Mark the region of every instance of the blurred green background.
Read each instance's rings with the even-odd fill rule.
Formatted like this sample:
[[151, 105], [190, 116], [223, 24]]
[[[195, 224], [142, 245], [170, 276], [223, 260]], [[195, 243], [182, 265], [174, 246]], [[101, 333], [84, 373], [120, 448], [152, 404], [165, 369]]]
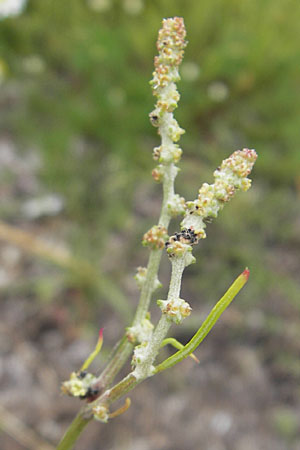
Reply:
[[[42, 260], [35, 264], [29, 255], [20, 262], [21, 269], [11, 283], [3, 283], [2, 291], [6, 299], [21, 295], [41, 306], [67, 314], [64, 324], [74, 323], [84, 334], [92, 324], [91, 335], [103, 320], [117, 329], [106, 331], [111, 345], [121, 333], [120, 327], [128, 323], [138, 295], [131, 278], [136, 266], [146, 264], [147, 251], [139, 245], [144, 231], [157, 222], [161, 197], [160, 186], [153, 183], [151, 173], [154, 164], [150, 152], [160, 141], [147, 116], [153, 108], [154, 101], [148, 82], [151, 78], [157, 33], [163, 17], [183, 16], [186, 24], [188, 44], [181, 70], [182, 79], [178, 86], [182, 98], [175, 116], [186, 131], [180, 143], [184, 151], [176, 184], [177, 192], [193, 200], [202, 182], [213, 182], [212, 172], [222, 160], [238, 148], [255, 148], [259, 156], [252, 175], [253, 187], [245, 194], [239, 194], [207, 229], [208, 238], [195, 249], [197, 264], [188, 269], [184, 279], [183, 292], [192, 303], [194, 314], [183, 330], [173, 330], [185, 341], [190, 335], [204, 313], [218, 298], [236, 275], [247, 265], [251, 271], [251, 280], [234, 306], [224, 335], [229, 342], [253, 346], [263, 368], [267, 365], [268, 375], [289, 384], [288, 411], [275, 410], [272, 426], [280, 449], [293, 447], [300, 430], [294, 426], [294, 408], [299, 409], [300, 351], [299, 235], [300, 157], [299, 148], [300, 112], [300, 41], [299, 36], [300, 2], [296, 0], [188, 0], [118, 0], [29, 0], [21, 15], [0, 19], [0, 142], [3, 155], [0, 186], [2, 198], [0, 209], [2, 220], [41, 236], [56, 239], [71, 249], [75, 259], [87, 261], [96, 271], [88, 278], [81, 269], [61, 272]], [[51, 194], [59, 206], [30, 213], [29, 201], [45, 199]], [[168, 284], [169, 264], [164, 258], [161, 279]], [[278, 401], [286, 406], [286, 397]]]

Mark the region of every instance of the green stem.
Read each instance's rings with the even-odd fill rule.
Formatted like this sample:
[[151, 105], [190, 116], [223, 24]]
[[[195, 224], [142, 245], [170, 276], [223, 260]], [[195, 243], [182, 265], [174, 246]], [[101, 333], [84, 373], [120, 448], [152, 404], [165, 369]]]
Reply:
[[169, 337], [171, 338], [166, 338], [162, 341], [161, 346], [161, 348], [169, 344], [170, 345], [171, 345], [178, 350], [182, 350], [184, 347], [184, 345], [182, 344], [174, 338]]
[[177, 352], [156, 367], [155, 373], [162, 371], [171, 367], [178, 363], [184, 359], [188, 356], [195, 350], [208, 334], [215, 324], [221, 315], [226, 309], [248, 280], [249, 274], [248, 268], [233, 282], [233, 283], [224, 295], [214, 307], [209, 314], [199, 329], [190, 341], [185, 345], [183, 349]]
[[133, 348], [133, 344], [128, 341], [126, 334], [125, 334], [120, 341], [117, 347], [113, 356], [105, 368], [102, 372], [93, 386], [94, 388], [98, 388], [99, 390], [106, 389], [112, 382], [115, 377], [119, 372], [126, 362], [129, 357], [131, 353]]
[[100, 399], [99, 403], [105, 402], [104, 403], [108, 405], [109, 405], [123, 396], [133, 389], [136, 385], [140, 383], [142, 380], [137, 380], [137, 379], [131, 372], [111, 389], [107, 392], [109, 393], [104, 393], [103, 397], [101, 398]]
[[[93, 386], [94, 388], [105, 389], [110, 385], [116, 376], [125, 364], [132, 352], [133, 344], [128, 341], [126, 334], [125, 333], [114, 353], [112, 358]], [[162, 250], [152, 250], [150, 254], [147, 270], [147, 276], [141, 292], [139, 304], [133, 322], [134, 325], [144, 319], [147, 313], [151, 299], [154, 284], [157, 277], [160, 262], [162, 254]], [[169, 225], [170, 219], [167, 213], [167, 205], [162, 210], [159, 223], [166, 227]], [[73, 428], [78, 426], [78, 416], [76, 416], [61, 443], [63, 443], [65, 437], [68, 438], [70, 433], [73, 435]], [[124, 395], [127, 391], [126, 389], [122, 390], [124, 388], [123, 379], [119, 387], [123, 393], [120, 396]], [[75, 436], [73, 443], [75, 443], [77, 438], [87, 423], [81, 427], [77, 437]], [[66, 448], [72, 448], [72, 443], [70, 447], [62, 447], [59, 450]], [[137, 383], [132, 383], [131, 390]], [[165, 192], [170, 192], [170, 186]]]
[[[142, 289], [139, 302], [132, 326], [139, 325], [146, 316], [154, 289], [162, 253], [161, 249], [151, 251], [149, 258], [145, 283]], [[121, 340], [112, 358], [102, 374], [101, 374], [94, 385], [102, 389], [107, 388], [126, 362], [132, 351], [133, 345], [128, 342], [125, 334]], [[172, 160], [164, 159], [168, 162], [162, 163], [165, 168], [163, 183], [163, 199], [161, 212], [158, 224], [168, 229], [171, 217], [169, 212], [168, 203], [173, 200], [174, 192], [174, 181], [178, 170]], [[75, 419], [67, 431], [60, 445], [62, 445], [65, 439], [66, 446], [60, 446], [57, 450], [64, 450], [72, 447], [82, 430], [88, 422], [88, 420], [79, 415]], [[113, 388], [105, 392], [97, 401], [105, 399], [109, 393], [113, 396], [114, 388], [116, 391], [116, 398], [118, 398], [133, 388], [138, 382], [133, 374], [129, 374], [128, 376]], [[162, 143], [161, 147], [167, 148], [173, 145], [170, 135], [169, 127], [174, 115], [169, 112], [163, 112], [162, 123], [158, 130], [161, 137]], [[170, 322], [169, 318], [163, 317], [154, 331], [153, 336], [158, 336], [157, 342], [154, 342], [155, 351], [149, 359], [149, 362], [152, 357], [152, 365], [159, 350], [160, 345], [167, 332]], [[76, 428], [79, 429], [76, 435]], [[89, 408], [93, 407], [89, 404]]]
[[56, 450], [67, 450], [72, 449], [84, 428], [85, 428], [92, 418], [92, 415], [90, 418], [86, 418], [81, 414], [83, 413], [78, 413], [78, 414], [73, 421], [69, 427], [58, 445]]
[[158, 224], [168, 229], [170, 221], [170, 217], [168, 208], [168, 204], [172, 199], [174, 195], [174, 184], [177, 173], [179, 169], [175, 165], [174, 163], [164, 164], [165, 169], [164, 173], [163, 186], [163, 196], [162, 207], [160, 216]]
[[[185, 346], [174, 338], [165, 338], [161, 344], [161, 348], [169, 344], [171, 345], [178, 350], [182, 350], [184, 347]], [[200, 362], [192, 352], [189, 356], [196, 362], [199, 364]]]
[[154, 289], [153, 287], [156, 280], [161, 259], [162, 254], [162, 250], [156, 249], [151, 251], [149, 256], [149, 260], [147, 268], [147, 273], [145, 282], [142, 287], [139, 303], [136, 312], [133, 322], [133, 326], [134, 326], [141, 322], [145, 318], [149, 308], [149, 306]]
[[[143, 362], [136, 365], [135, 370], [110, 389], [106, 390], [97, 400], [87, 406], [87, 411], [91, 409], [96, 405], [102, 404], [109, 405], [133, 389], [137, 385], [152, 374], [152, 367], [163, 341], [172, 323], [172, 319], [166, 314], [163, 313], [154, 331], [151, 339], [148, 345], [148, 349]], [[168, 295], [168, 301], [179, 297], [180, 293], [182, 275], [186, 264], [185, 261], [185, 255], [182, 255], [182, 257], [178, 257], [172, 260], [172, 271]]]
[[[153, 286], [156, 279], [161, 258], [162, 250], [152, 250], [149, 257], [146, 280], [142, 288], [139, 304], [133, 321], [133, 326], [141, 322], [145, 317], [147, 313], [153, 291]], [[108, 387], [127, 361], [132, 352], [133, 344], [128, 341], [126, 334], [124, 334], [112, 358], [104, 370], [93, 387], [104, 388]]]
[[[148, 345], [148, 352], [147, 356], [142, 364], [136, 366], [136, 370], [139, 374], [139, 378], [144, 379], [148, 377], [151, 372], [151, 368], [153, 364], [158, 353], [162, 343], [168, 332], [172, 324], [172, 319], [167, 313], [163, 313], [154, 331], [151, 339]], [[167, 299], [170, 301], [179, 298], [181, 285], [182, 276], [185, 266], [185, 254], [181, 257], [176, 257], [171, 260], [172, 264], [172, 270], [171, 277]]]
[[[153, 287], [156, 281], [162, 254], [162, 249], [155, 249], [150, 251], [146, 279], [141, 291], [139, 302], [133, 322], [133, 326], [137, 325], [145, 318], [148, 311], [152, 295], [154, 291]], [[133, 345], [127, 340], [126, 333], [122, 338], [118, 347], [113, 357], [96, 382], [95, 387], [106, 387], [110, 385], [115, 377], [122, 368], [132, 353]], [[163, 202], [160, 217], [158, 223], [168, 229], [171, 218], [168, 212], [168, 203], [174, 194], [174, 182], [177, 171], [173, 163], [166, 165], [166, 175], [163, 184]]]

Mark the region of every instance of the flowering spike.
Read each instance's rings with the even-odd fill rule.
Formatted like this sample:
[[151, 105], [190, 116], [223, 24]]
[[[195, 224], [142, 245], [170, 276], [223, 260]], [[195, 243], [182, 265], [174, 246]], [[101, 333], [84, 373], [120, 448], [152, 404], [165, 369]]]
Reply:
[[107, 423], [109, 418], [108, 407], [105, 405], [99, 404], [101, 405], [95, 405], [92, 409], [94, 419], [103, 423]]
[[175, 235], [170, 238], [169, 243], [173, 240], [193, 244], [206, 237], [205, 229], [206, 223], [212, 219], [217, 217], [219, 211], [223, 208], [225, 203], [231, 200], [237, 190], [247, 191], [251, 185], [251, 180], [247, 178], [252, 169], [257, 157], [256, 150], [244, 149], [235, 151], [230, 157], [224, 160], [219, 168], [214, 173], [215, 183], [210, 185], [205, 183], [200, 187], [198, 197], [195, 201], [187, 202], [185, 217], [181, 223], [182, 235], [179, 240]]
[[[157, 97], [155, 108], [149, 115], [151, 124], [158, 128], [158, 132], [161, 136], [162, 140], [162, 145], [154, 149], [153, 158], [163, 164], [177, 163], [180, 159], [182, 151], [175, 142], [179, 140], [181, 135], [185, 132], [178, 124], [173, 116], [173, 112], [177, 106], [180, 96], [177, 90], [176, 83], [180, 78], [178, 69], [183, 57], [184, 51], [186, 44], [185, 38], [186, 32], [183, 19], [178, 17], [163, 19], [161, 28], [158, 35], [157, 48], [159, 53], [154, 60], [155, 69], [152, 80], [150, 82], [153, 91], [153, 95]], [[161, 181], [163, 176], [161, 166], [152, 174], [157, 181]]]
[[99, 331], [99, 337], [96, 345], [94, 350], [88, 357], [83, 364], [80, 370], [81, 371], [85, 371], [90, 365], [95, 358], [99, 353], [102, 347], [103, 341], [103, 329], [105, 328], [101, 328]]
[[[155, 71], [151, 82], [154, 94], [157, 98], [155, 108], [150, 115], [151, 124], [156, 127], [161, 138], [161, 146], [154, 148], [153, 157], [159, 164], [153, 172], [154, 179], [163, 183], [163, 201], [158, 225], [153, 227], [144, 235], [143, 244], [150, 247], [151, 251], [147, 268], [139, 268], [135, 278], [141, 290], [140, 301], [132, 324], [115, 349], [104, 371], [97, 378], [85, 370], [100, 351], [103, 343], [103, 328], [99, 333], [99, 338], [95, 349], [83, 364], [81, 371], [71, 374], [70, 380], [63, 383], [62, 389], [65, 393], [87, 400], [88, 404], [78, 414], [58, 446], [59, 449], [68, 448], [74, 444], [82, 430], [92, 417], [104, 423], [126, 411], [131, 403], [128, 397], [124, 405], [111, 414], [109, 410], [111, 404], [129, 392], [142, 381], [151, 376], [176, 364], [188, 356], [199, 362], [193, 353], [210, 331], [249, 278], [249, 269], [244, 270], [214, 307], [190, 341], [184, 345], [172, 338], [165, 339], [171, 326], [172, 322], [179, 323], [191, 313], [191, 306], [180, 297], [182, 277], [184, 268], [196, 260], [192, 255], [192, 246], [205, 236], [206, 221], [217, 216], [224, 204], [232, 198], [238, 188], [245, 191], [251, 186], [251, 181], [247, 177], [250, 173], [257, 156], [254, 150], [245, 149], [234, 152], [214, 173], [215, 180], [212, 186], [206, 183], [200, 188], [198, 198], [194, 201], [186, 203], [184, 199], [174, 192], [174, 181], [179, 170], [176, 165], [180, 158], [182, 151], [176, 143], [184, 131], [179, 126], [173, 115], [180, 97], [175, 84], [180, 79], [178, 70], [186, 44], [183, 18], [176, 17], [163, 20], [157, 43], [158, 55], [155, 59]], [[164, 245], [171, 260], [172, 268], [167, 300], [157, 300], [162, 312], [156, 327], [151, 323], [147, 313], [153, 291], [159, 284], [157, 276], [162, 250]], [[154, 365], [161, 346], [169, 343], [179, 350], [165, 361], [155, 367]], [[180, 232], [175, 234], [169, 238], [167, 231], [172, 215], [184, 214]], [[132, 365], [133, 370], [116, 384], [112, 384], [129, 357], [133, 349]]]
[[160, 225], [154, 225], [149, 231], [144, 234], [142, 243], [144, 246], [148, 246], [153, 249], [163, 249], [168, 236], [166, 228]]

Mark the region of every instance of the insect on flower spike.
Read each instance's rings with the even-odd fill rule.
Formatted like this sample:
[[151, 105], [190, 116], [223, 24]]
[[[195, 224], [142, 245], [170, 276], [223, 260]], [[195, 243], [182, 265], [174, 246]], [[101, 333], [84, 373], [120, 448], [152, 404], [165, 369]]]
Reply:
[[83, 371], [87, 369], [99, 353], [102, 347], [103, 341], [103, 329], [102, 327], [99, 331], [99, 337], [96, 346], [94, 350], [88, 357], [83, 364], [80, 370], [81, 371]]

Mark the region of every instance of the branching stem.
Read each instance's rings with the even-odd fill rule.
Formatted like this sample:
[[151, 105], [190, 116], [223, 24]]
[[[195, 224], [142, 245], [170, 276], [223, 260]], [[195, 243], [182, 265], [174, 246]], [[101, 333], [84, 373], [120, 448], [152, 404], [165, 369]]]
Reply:
[[[186, 44], [185, 38], [186, 34], [183, 19], [177, 17], [169, 19], [164, 19], [162, 28], [159, 32], [157, 44], [159, 54], [154, 61], [155, 69], [151, 82], [153, 93], [157, 98], [155, 108], [150, 114], [151, 123], [156, 127], [161, 138], [161, 146], [154, 148], [153, 157], [160, 163], [153, 171], [154, 179], [163, 183], [163, 196], [161, 212], [157, 226], [152, 227], [144, 236], [143, 243], [151, 247], [147, 269], [140, 267], [136, 278], [141, 289], [140, 298], [132, 324], [112, 353], [110, 360], [101, 375], [97, 379], [91, 374], [71, 373], [72, 380], [65, 383], [72, 395], [88, 399], [88, 403], [83, 407], [66, 432], [56, 450], [66, 450], [71, 449], [82, 431], [92, 418], [105, 422], [123, 412], [129, 407], [130, 399], [114, 413], [109, 412], [110, 405], [129, 392], [145, 379], [176, 364], [192, 354], [207, 335], [225, 310], [247, 281], [249, 274], [247, 269], [239, 276], [221, 299], [215, 306], [194, 336], [185, 346], [173, 339], [165, 339], [173, 322], [178, 324], [190, 314], [191, 306], [179, 296], [184, 268], [196, 260], [192, 255], [192, 246], [205, 237], [206, 219], [214, 218], [223, 207], [234, 195], [236, 190], [240, 189], [246, 191], [252, 182], [247, 178], [257, 157], [255, 150], [244, 149], [235, 151], [214, 173], [215, 182], [210, 185], [204, 182], [195, 201], [188, 202], [174, 193], [174, 183], [178, 170], [176, 164], [179, 160], [182, 152], [177, 143], [184, 131], [178, 124], [173, 115], [180, 97], [175, 84], [180, 79], [178, 69], [181, 62]], [[157, 300], [163, 314], [154, 329], [147, 316], [152, 296], [159, 283], [157, 276], [164, 244], [172, 264], [172, 271], [167, 300]], [[154, 368], [154, 364], [160, 349], [164, 343], [170, 343], [180, 350]], [[171, 217], [184, 213], [180, 231], [168, 238], [167, 233]], [[113, 386], [114, 380], [132, 353], [134, 347], [132, 362], [134, 370]], [[84, 368], [88, 365], [95, 354], [95, 351], [86, 361]], [[85, 387], [86, 380], [92, 376], [92, 382]]]

